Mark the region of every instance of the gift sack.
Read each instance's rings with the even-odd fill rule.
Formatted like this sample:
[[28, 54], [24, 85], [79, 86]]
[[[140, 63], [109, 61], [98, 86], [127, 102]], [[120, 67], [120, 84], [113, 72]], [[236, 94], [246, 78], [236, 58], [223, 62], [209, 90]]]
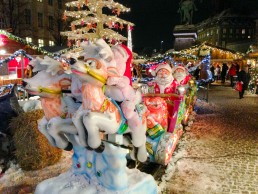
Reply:
[[243, 84], [241, 82], [237, 81], [235, 85], [235, 90], [241, 92], [242, 92], [243, 86]]

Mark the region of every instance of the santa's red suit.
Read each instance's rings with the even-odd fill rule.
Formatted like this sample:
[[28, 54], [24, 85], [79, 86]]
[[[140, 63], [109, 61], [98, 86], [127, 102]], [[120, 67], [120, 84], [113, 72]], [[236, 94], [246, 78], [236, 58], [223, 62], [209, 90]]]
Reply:
[[186, 76], [185, 79], [183, 79], [180, 83], [176, 80], [173, 81], [177, 83], [174, 83], [176, 88], [177, 86], [181, 85], [185, 85], [188, 84], [189, 80], [190, 82], [191, 76], [190, 74]]
[[165, 86], [162, 86], [155, 82], [153, 82], [154, 89], [154, 93], [162, 93], [167, 94], [174, 93], [176, 92], [176, 88], [178, 84], [175, 79], [174, 81], [171, 82], [173, 83], [171, 83], [164, 87]]
[[[176, 93], [177, 85], [178, 85], [176, 81], [173, 77], [172, 75], [172, 71], [171, 67], [167, 64], [159, 64], [159, 65], [155, 70], [154, 75], [156, 76], [155, 81], [150, 84], [152, 86], [154, 91], [153, 92], [157, 94], [169, 94]], [[176, 97], [174, 96], [170, 96], [172, 97], [165, 97], [163, 98], [167, 101], [168, 111], [169, 114], [173, 112], [173, 99], [174, 101]], [[165, 70], [169, 71], [162, 76], [160, 75], [159, 77], [160, 72], [159, 71]]]

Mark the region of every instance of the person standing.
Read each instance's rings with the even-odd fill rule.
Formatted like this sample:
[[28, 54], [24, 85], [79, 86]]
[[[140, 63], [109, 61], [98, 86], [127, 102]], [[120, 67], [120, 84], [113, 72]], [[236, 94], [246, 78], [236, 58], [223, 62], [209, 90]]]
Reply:
[[25, 71], [25, 78], [31, 78], [33, 75], [33, 67], [30, 65], [28, 65]]
[[228, 69], [228, 67], [226, 63], [223, 63], [222, 67], [221, 76], [221, 83], [225, 83], [225, 80]]
[[237, 75], [238, 76], [237, 80], [238, 78], [238, 81], [242, 83], [242, 91], [239, 91], [239, 99], [245, 98], [244, 97], [244, 93], [248, 86], [249, 81], [250, 79], [250, 75], [248, 71], [248, 67], [243, 67], [242, 66], [241, 71], [239, 71]]
[[228, 73], [230, 77], [230, 86], [233, 87], [234, 85], [233, 80], [234, 82], [234, 76], [238, 75], [237, 74], [236, 65], [234, 64], [233, 63], [229, 69], [229, 72]]
[[210, 70], [212, 75], [212, 79], [214, 82], [215, 76], [215, 68], [212, 64]]
[[217, 67], [216, 66], [214, 74], [215, 80], [215, 81], [219, 80], [220, 72], [220, 67], [218, 64]]

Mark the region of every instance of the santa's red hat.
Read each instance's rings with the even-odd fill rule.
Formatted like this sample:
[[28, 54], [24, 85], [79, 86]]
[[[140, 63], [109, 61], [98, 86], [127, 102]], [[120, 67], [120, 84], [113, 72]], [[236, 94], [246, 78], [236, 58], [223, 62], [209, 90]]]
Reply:
[[174, 74], [175, 70], [180, 69], [184, 70], [186, 72], [187, 74], [187, 72], [186, 68], [180, 65], [176, 66], [174, 66], [172, 70], [172, 74], [173, 72]]
[[167, 63], [161, 63], [156, 67], [155, 71], [153, 71], [150, 73], [154, 76], [156, 76], [157, 72], [161, 69], [165, 69], [169, 71], [171, 74], [172, 72], [172, 70], [169, 64]]

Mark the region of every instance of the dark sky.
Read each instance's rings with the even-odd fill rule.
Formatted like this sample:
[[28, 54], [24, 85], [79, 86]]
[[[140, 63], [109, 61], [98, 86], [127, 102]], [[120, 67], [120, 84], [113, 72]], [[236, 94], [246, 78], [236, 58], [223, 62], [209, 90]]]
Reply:
[[[137, 52], [142, 50], [144, 48], [148, 47], [159, 50], [161, 46], [161, 41], [164, 41], [163, 46], [164, 51], [173, 47], [173, 34], [172, 34], [174, 26], [180, 24], [180, 16], [177, 12], [179, 5], [180, 0], [115, 0], [118, 2], [132, 9], [130, 13], [122, 13], [119, 17], [125, 19], [134, 23], [135, 25], [134, 29], [132, 33], [133, 41], [133, 50]], [[194, 12], [193, 19], [193, 24], [198, 23], [207, 18], [218, 13], [224, 9], [229, 8], [233, 8], [245, 10], [249, 9], [254, 10], [255, 8], [258, 9], [258, 0], [195, 0], [195, 4], [198, 10], [199, 11]]]

